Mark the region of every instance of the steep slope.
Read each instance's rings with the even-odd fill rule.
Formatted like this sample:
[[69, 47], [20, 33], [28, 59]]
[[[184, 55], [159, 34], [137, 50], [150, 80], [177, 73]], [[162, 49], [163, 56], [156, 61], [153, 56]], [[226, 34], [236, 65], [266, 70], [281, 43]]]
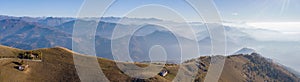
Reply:
[[291, 72], [290, 72], [283, 67], [274, 62], [270, 61], [270, 59], [265, 58], [256, 53], [252, 53], [251, 55], [235, 55], [229, 56], [227, 57], [221, 77], [219, 81], [226, 82], [235, 81], [242, 82], [240, 81], [255, 82], [299, 82], [300, 80], [296, 75]]

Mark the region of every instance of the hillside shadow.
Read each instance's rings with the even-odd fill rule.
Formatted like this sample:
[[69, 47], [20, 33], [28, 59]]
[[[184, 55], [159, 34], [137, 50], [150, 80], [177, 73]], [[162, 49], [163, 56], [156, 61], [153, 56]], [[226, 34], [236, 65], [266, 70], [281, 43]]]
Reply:
[[13, 63], [17, 65], [22, 65], [22, 63], [18, 62], [14, 62], [16, 61], [12, 62]]

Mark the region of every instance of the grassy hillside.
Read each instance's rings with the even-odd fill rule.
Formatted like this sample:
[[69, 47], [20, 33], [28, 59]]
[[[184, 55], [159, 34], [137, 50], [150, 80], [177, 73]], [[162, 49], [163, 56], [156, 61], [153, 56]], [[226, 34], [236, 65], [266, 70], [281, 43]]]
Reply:
[[[43, 53], [42, 61], [35, 61], [25, 60], [23, 64], [29, 65], [28, 69], [24, 71], [20, 71], [15, 68], [14, 67], [22, 60], [17, 58], [0, 58], [0, 82], [78, 82], [80, 81], [75, 68], [73, 60], [73, 55], [81, 56], [82, 55], [75, 54], [71, 51], [61, 47], [56, 47], [54, 48], [49, 48], [34, 50], [35, 51], [39, 51]], [[238, 55], [228, 56], [220, 79], [218, 80], [221, 82], [239, 82], [252, 81], [259, 82], [268, 81], [291, 82], [296, 82], [300, 81], [295, 75], [289, 72], [282, 67], [274, 63], [270, 62], [266, 59], [262, 57], [261, 57], [254, 54], [250, 55]], [[102, 69], [104, 73], [109, 80], [113, 82], [132, 81], [160, 82], [168, 82], [173, 80], [176, 76], [179, 66], [175, 64], [168, 64], [164, 67], [170, 72], [167, 76], [163, 77], [157, 75], [154, 77], [147, 79], [136, 79], [132, 78], [125, 74], [116, 66], [115, 62], [107, 59], [102, 58], [98, 58], [98, 62]], [[196, 81], [203, 81], [205, 77], [207, 71], [209, 67], [210, 59], [212, 57], [205, 56], [186, 62], [193, 62], [196, 60], [201, 60], [201, 62], [198, 62], [201, 66], [197, 72]], [[0, 46], [0, 56], [18, 56], [18, 54], [24, 52], [23, 50], [16, 49], [4, 46]], [[138, 63], [133, 63], [141, 67], [146, 67], [148, 64]], [[132, 63], [124, 63], [127, 64], [134, 64]], [[184, 70], [189, 71], [189, 68]], [[87, 57], [86, 55], [81, 57]]]
[[[28, 70], [24, 71], [20, 71], [14, 68], [15, 65], [16, 67], [16, 62], [21, 62], [21, 59], [13, 58], [1, 58], [0, 61], [0, 81], [3, 82], [46, 82], [66, 82], [64, 81], [73, 82], [78, 82], [80, 81], [75, 68], [72, 55], [77, 55], [68, 50], [64, 48], [59, 47], [55, 47], [55, 48], [42, 49], [38, 49], [38, 51], [42, 51], [43, 55], [42, 61], [31, 61], [27, 60], [23, 62], [28, 65], [30, 65], [29, 66]], [[98, 58], [99, 63], [106, 76], [107, 76], [110, 81], [128, 81], [135, 80], [124, 74], [119, 70], [114, 62], [110, 60], [102, 58]], [[1, 46], [0, 47], [1, 49], [0, 56], [17, 56], [19, 52], [20, 53], [24, 52], [24, 50], [22, 50]], [[153, 78], [145, 80], [146, 81], [166, 81], [168, 80], [157, 75]], [[136, 63], [137, 65], [142, 66], [146, 66], [146, 64], [142, 64]], [[87, 56], [83, 56], [81, 57], [85, 57]]]

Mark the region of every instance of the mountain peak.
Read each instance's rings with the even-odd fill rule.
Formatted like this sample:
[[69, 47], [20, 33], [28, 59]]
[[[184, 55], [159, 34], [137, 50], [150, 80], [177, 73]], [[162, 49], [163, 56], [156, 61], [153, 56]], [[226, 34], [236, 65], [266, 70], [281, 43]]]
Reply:
[[251, 48], [245, 47], [235, 52], [234, 54], [244, 54], [242, 55], [248, 54], [249, 55], [253, 53], [257, 53], [255, 52], [257, 51]]

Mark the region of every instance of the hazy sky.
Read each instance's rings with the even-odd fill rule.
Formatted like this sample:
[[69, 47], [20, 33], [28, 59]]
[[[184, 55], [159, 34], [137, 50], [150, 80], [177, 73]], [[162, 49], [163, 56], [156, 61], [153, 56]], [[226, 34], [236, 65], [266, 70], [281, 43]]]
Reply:
[[[277, 21], [298, 21], [300, 18], [300, 0], [214, 0], [215, 3], [223, 20], [251, 21], [266, 21], [270, 22]], [[19, 16], [52, 16], [75, 17], [84, 1], [85, 0], [0, 0], [0, 14], [4, 15]], [[188, 21], [199, 21], [200, 17], [196, 14], [192, 7], [187, 4], [184, 0], [118, 0], [110, 7], [106, 13], [106, 16], [126, 16], [126, 13], [136, 8], [150, 4], [159, 4], [174, 10], [182, 15], [187, 18]], [[158, 18], [164, 19], [173, 18], [167, 13], [154, 9], [147, 12], [147, 10], [139, 9], [144, 11], [135, 13], [133, 17], [157, 17], [155, 16], [149, 16], [153, 12], [157, 13], [161, 13]]]

